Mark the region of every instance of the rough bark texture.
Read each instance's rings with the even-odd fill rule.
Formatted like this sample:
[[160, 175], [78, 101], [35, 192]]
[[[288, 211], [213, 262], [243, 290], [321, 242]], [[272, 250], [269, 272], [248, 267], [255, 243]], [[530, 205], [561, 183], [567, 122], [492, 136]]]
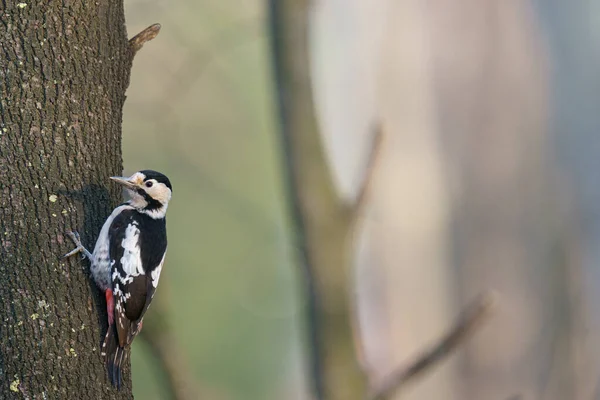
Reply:
[[309, 318], [309, 345], [311, 349], [311, 372], [315, 398], [330, 400], [346, 400], [363, 399], [367, 390], [367, 378], [359, 366], [359, 356], [353, 334], [352, 296], [347, 240], [352, 227], [353, 216], [336, 194], [322, 146], [320, 133], [316, 123], [309, 70], [308, 39], [309, 0], [292, 0], [280, 1], [272, 0], [269, 4], [273, 56], [284, 152], [294, 228], [296, 232], [295, 240], [300, 252], [300, 263], [305, 272], [307, 289]]
[[88, 262], [79, 262], [77, 257], [67, 261], [59, 260], [60, 255], [72, 249], [73, 245], [65, 235], [67, 230], [79, 230], [85, 246], [92, 248], [103, 221], [120, 198], [120, 190], [107, 182], [107, 176], [121, 173], [121, 120], [132, 57], [127, 43], [122, 0], [96, 2], [81, 0], [22, 2], [4, 0], [0, 5], [0, 336], [0, 399], [132, 399], [129, 367], [124, 374], [125, 388], [119, 393], [109, 386], [99, 350], [106, 319], [105, 305], [89, 276]]

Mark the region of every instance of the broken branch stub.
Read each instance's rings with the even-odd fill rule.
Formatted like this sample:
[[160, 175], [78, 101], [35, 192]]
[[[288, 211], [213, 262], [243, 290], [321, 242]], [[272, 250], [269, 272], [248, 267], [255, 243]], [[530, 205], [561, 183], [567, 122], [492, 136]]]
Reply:
[[160, 32], [161, 26], [159, 23], [155, 23], [142, 31], [129, 40], [129, 45], [132, 52], [132, 57], [142, 48], [145, 43], [154, 39], [158, 34]]

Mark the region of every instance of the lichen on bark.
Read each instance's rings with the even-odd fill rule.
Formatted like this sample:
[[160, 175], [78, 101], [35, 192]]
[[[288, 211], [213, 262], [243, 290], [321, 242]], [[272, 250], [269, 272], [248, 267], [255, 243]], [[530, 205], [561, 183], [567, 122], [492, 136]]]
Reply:
[[130, 373], [126, 371], [125, 388], [118, 392], [109, 386], [99, 350], [106, 318], [103, 301], [89, 277], [87, 261], [61, 260], [60, 256], [73, 246], [65, 234], [69, 230], [79, 230], [86, 246], [91, 247], [105, 218], [120, 199], [120, 191], [107, 183], [107, 177], [122, 172], [121, 133], [122, 112], [132, 59], [125, 27], [123, 4], [121, 0], [97, 2], [81, 0], [22, 2], [3, 0], [0, 4], [0, 398], [61, 399], [132, 399]]

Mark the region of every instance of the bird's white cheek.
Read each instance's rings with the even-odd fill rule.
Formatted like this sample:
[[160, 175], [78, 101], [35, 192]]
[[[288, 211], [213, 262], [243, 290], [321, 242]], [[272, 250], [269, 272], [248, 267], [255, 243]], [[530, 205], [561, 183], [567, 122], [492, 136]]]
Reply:
[[131, 198], [135, 197], [137, 195], [136, 191], [132, 190], [128, 188], [126, 188], [125, 191], [126, 195]]
[[168, 202], [169, 198], [167, 191], [155, 186], [151, 189], [146, 191], [150, 194], [150, 196], [155, 199], [164, 204], [164, 203]]
[[128, 190], [129, 194], [130, 201], [133, 206], [138, 208], [142, 208], [146, 203], [145, 199], [141, 195], [134, 191]]

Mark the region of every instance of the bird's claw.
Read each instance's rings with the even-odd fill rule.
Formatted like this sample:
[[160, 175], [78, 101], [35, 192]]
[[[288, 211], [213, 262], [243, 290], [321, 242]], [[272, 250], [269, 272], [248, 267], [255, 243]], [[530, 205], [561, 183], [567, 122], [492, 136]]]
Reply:
[[62, 256], [63, 259], [70, 257], [78, 253], [82, 253], [82, 259], [85, 259], [86, 257], [90, 258], [91, 255], [87, 249], [82, 245], [81, 241], [80, 236], [77, 231], [70, 231], [72, 232], [67, 232], [68, 237], [69, 236], [76, 246], [76, 248]]

